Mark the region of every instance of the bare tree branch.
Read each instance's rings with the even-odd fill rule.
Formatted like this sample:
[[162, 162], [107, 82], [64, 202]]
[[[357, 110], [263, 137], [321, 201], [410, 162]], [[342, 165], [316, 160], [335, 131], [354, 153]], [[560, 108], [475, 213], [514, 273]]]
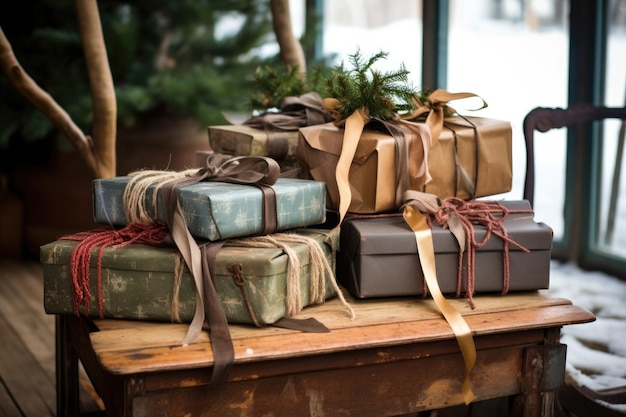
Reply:
[[17, 91], [34, 105], [65, 135], [97, 179], [116, 176], [116, 153], [115, 155], [117, 109], [114, 88], [103, 36], [99, 13], [96, 0], [76, 0], [77, 14], [90, 82], [94, 119], [93, 131], [94, 139], [84, 134], [73, 121], [67, 112], [29, 76], [19, 63], [8, 40], [0, 27], [0, 64], [4, 74]]
[[302, 46], [294, 34], [292, 24], [289, 4], [289, 0], [271, 0], [271, 8], [273, 27], [280, 49], [281, 58], [288, 67], [297, 67], [303, 78], [306, 71], [306, 63], [304, 53]]
[[96, 160], [93, 154], [93, 150], [91, 138], [85, 135], [76, 125], [64, 109], [28, 75], [19, 63], [8, 40], [0, 26], [0, 65], [4, 74], [17, 91], [34, 105], [38, 109], [48, 117], [56, 128], [60, 130], [68, 139], [79, 153], [93, 173], [97, 175], [98, 172]]
[[[62, 131], [97, 178], [108, 178], [116, 175], [116, 126], [117, 110], [115, 92], [104, 40], [98, 8], [96, 0], [75, 0], [77, 14], [90, 83], [94, 118], [93, 133], [93, 140], [78, 128], [67, 113], [57, 104], [55, 100], [32, 80], [17, 61], [9, 42], [0, 27], [0, 64], [4, 73], [14, 87], [50, 119], [55, 126]], [[290, 67], [297, 67], [303, 78], [306, 71], [306, 64], [302, 46], [294, 35], [289, 7], [289, 0], [271, 0], [271, 7], [274, 31], [278, 41], [283, 62]]]
[[75, 0], [77, 15], [90, 82], [94, 119], [93, 129], [95, 156], [97, 165], [98, 177], [107, 178], [116, 176], [116, 128], [117, 110], [115, 92], [106, 49], [102, 29], [98, 8], [96, 0]]

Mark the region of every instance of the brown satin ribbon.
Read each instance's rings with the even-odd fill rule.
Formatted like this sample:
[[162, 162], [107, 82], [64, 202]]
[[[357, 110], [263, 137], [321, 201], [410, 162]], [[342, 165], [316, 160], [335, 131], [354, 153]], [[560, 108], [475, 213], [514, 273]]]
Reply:
[[325, 123], [332, 120], [330, 116], [324, 109], [322, 105], [322, 100], [318, 93], [312, 92], [299, 96], [292, 96], [284, 98], [281, 104], [279, 112], [265, 112], [261, 114], [250, 118], [243, 122], [243, 124], [257, 129], [263, 129], [268, 134], [268, 156], [281, 160], [287, 156], [288, 152], [288, 136], [287, 132], [297, 131], [297, 128]]
[[449, 126], [444, 126], [451, 131], [454, 139], [454, 155], [456, 179], [454, 191], [454, 196], [459, 195], [460, 190], [464, 190], [470, 197], [467, 199], [471, 200], [475, 199], [477, 183], [478, 183], [478, 166], [480, 162], [479, 153], [479, 147], [483, 141], [479, 138], [480, 134], [476, 126], [468, 119], [462, 116], [460, 116], [471, 126], [474, 132], [475, 150], [474, 160], [476, 161], [476, 166], [473, 175], [470, 175], [460, 162], [458, 152], [456, 151], [458, 138], [456, 131]]
[[172, 239], [182, 256], [195, 281], [196, 291], [196, 307], [193, 318], [182, 344], [185, 345], [196, 340], [204, 325], [209, 329], [214, 357], [214, 366], [211, 382], [219, 382], [223, 380], [234, 358], [234, 352], [226, 317], [214, 287], [213, 281], [216, 253], [224, 242], [210, 242], [199, 245], [189, 231], [178, 197], [178, 188], [205, 180], [254, 185], [261, 185], [264, 189], [275, 183], [280, 171], [277, 162], [270, 158], [260, 157], [241, 157], [233, 158], [218, 166], [211, 164], [211, 157], [208, 158], [206, 167], [198, 170], [195, 175], [168, 182], [161, 187], [161, 194], [166, 212], [166, 220]]
[[[418, 254], [426, 283], [435, 303], [452, 329], [459, 345], [465, 363], [465, 374], [462, 386], [462, 393], [465, 403], [468, 404], [476, 399], [470, 385], [470, 375], [476, 361], [476, 350], [471, 330], [461, 314], [443, 295], [438, 284], [436, 269], [434, 248], [431, 230], [426, 217], [420, 210], [420, 203], [428, 206], [437, 205], [438, 200], [436, 196], [420, 198], [417, 204], [410, 197], [417, 195], [411, 192], [408, 197], [409, 202], [403, 207], [403, 217], [415, 235]], [[454, 234], [458, 233], [458, 227], [462, 228], [460, 221], [457, 227], [453, 219], [450, 227], [455, 229]]]
[[217, 293], [214, 282], [216, 257], [224, 242], [215, 242], [205, 243], [200, 246], [202, 257], [202, 270], [204, 298], [204, 321], [203, 328], [210, 333], [210, 340], [214, 358], [213, 369], [211, 380], [212, 384], [223, 382], [234, 361], [234, 348], [226, 316]]
[[428, 165], [428, 157], [432, 144], [432, 140], [430, 130], [424, 124], [411, 122], [400, 119], [396, 119], [389, 121], [380, 121], [387, 130], [395, 139], [396, 163], [396, 199], [395, 204], [397, 208], [401, 206], [404, 191], [412, 189], [420, 189], [432, 179], [429, 172]]

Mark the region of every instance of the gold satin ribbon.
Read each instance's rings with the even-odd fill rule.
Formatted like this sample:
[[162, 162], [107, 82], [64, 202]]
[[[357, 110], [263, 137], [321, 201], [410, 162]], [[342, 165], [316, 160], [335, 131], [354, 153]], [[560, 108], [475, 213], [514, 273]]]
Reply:
[[[432, 147], [430, 130], [421, 123], [416, 123], [398, 117], [392, 120], [383, 121], [378, 119], [396, 141], [396, 205], [400, 205], [403, 192], [412, 188], [421, 188], [431, 180], [427, 164], [429, 151]], [[349, 173], [364, 127], [372, 120], [366, 108], [358, 109], [345, 119], [338, 110], [340, 103], [336, 98], [324, 98], [323, 107], [334, 120], [336, 126], [343, 126], [344, 132], [341, 152], [335, 170], [335, 179], [337, 184], [339, 196], [339, 221], [337, 227], [341, 224], [350, 207], [352, 200], [352, 195], [349, 180]], [[413, 143], [410, 139], [412, 135], [421, 139], [420, 143]]]
[[414, 100], [416, 108], [413, 112], [403, 115], [402, 118], [406, 120], [411, 120], [427, 113], [426, 123], [431, 130], [433, 148], [438, 143], [439, 137], [443, 129], [445, 117], [456, 114], [456, 110], [448, 105], [448, 102], [468, 98], [477, 98], [482, 101], [482, 105], [472, 110], [480, 110], [488, 106], [484, 99], [473, 93], [467, 92], [451, 93], [442, 89], [437, 89], [428, 95], [427, 100], [422, 100], [415, 95]]
[[437, 306], [452, 329], [459, 345], [465, 364], [465, 374], [462, 386], [462, 395], [467, 405], [476, 399], [470, 385], [470, 375], [476, 361], [476, 350], [471, 330], [463, 317], [458, 310], [453, 307], [443, 295], [438, 284], [436, 270], [434, 248], [431, 230], [426, 220], [426, 216], [419, 211], [414, 206], [406, 205], [403, 211], [403, 217], [414, 233], [419, 257], [425, 279], [429, 290]]
[[370, 119], [365, 109], [359, 109], [350, 115], [345, 121], [345, 125], [342, 149], [337, 164], [335, 172], [336, 180], [339, 192], [339, 225], [341, 224], [348, 210], [352, 200], [352, 195], [349, 180], [349, 171], [362, 133], [365, 125]]

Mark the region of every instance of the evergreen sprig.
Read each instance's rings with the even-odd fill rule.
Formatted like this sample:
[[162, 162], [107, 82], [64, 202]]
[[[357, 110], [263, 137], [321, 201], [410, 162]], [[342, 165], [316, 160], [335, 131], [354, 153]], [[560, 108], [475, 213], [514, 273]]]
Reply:
[[409, 73], [403, 63], [398, 71], [382, 72], [373, 68], [374, 64], [381, 59], [387, 59], [388, 53], [380, 51], [366, 60], [358, 51], [349, 56], [353, 69], [346, 69], [343, 63], [335, 68], [326, 79], [325, 96], [336, 98], [339, 102], [337, 110], [343, 117], [347, 117], [359, 108], [366, 108], [371, 118], [377, 118], [385, 120], [391, 119], [395, 114], [408, 112], [414, 109], [413, 96], [417, 94], [417, 90], [410, 85], [408, 78]]
[[290, 96], [298, 96], [304, 93], [305, 87], [302, 79], [297, 67], [288, 68], [265, 65], [267, 66], [258, 67], [255, 72], [250, 78], [250, 84], [252, 88], [252, 92], [250, 96], [250, 104], [253, 109], [262, 110], [270, 108], [279, 108], [283, 98]]
[[265, 110], [271, 108], [280, 108], [282, 102], [284, 98], [294, 96], [299, 96], [309, 92], [318, 92], [324, 79], [324, 75], [330, 69], [322, 64], [319, 64], [306, 71], [303, 77], [296, 67], [288, 68], [284, 66], [272, 65], [267, 65], [258, 67], [253, 75], [248, 78], [251, 92], [250, 95], [250, 107], [254, 110]]

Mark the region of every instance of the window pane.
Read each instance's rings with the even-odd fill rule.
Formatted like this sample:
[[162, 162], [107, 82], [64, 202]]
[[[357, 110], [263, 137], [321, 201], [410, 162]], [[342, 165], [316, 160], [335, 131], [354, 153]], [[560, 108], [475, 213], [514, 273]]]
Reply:
[[[624, 132], [620, 130], [622, 123], [616, 120], [604, 122], [603, 131], [603, 142], [600, 186], [600, 205], [598, 225], [598, 250], [626, 258], [626, 183], [624, 158], [621, 153], [624, 142]], [[622, 1], [612, 1], [609, 16], [609, 28], [608, 33], [605, 101], [607, 106], [616, 107], [622, 107], [626, 105], [626, 43], [626, 4]]]
[[323, 45], [324, 55], [336, 54], [336, 65], [346, 60], [359, 49], [365, 58], [381, 51], [389, 53], [387, 60], [377, 62], [377, 69], [384, 70], [397, 70], [402, 63], [410, 72], [411, 82], [418, 88], [421, 78], [422, 32], [421, 7], [421, 1], [415, 0], [361, 0], [339, 1], [325, 0], [324, 5], [324, 34]]
[[[513, 129], [513, 190], [497, 198], [522, 199], [525, 173], [526, 154], [522, 126], [525, 115], [535, 107], [564, 107], [567, 103], [568, 65], [568, 35], [566, 21], [567, 11], [560, 8], [568, 2], [545, 0], [520, 1], [506, 0], [488, 0], [467, 2], [457, 0], [450, 3], [448, 71], [448, 91], [469, 91], [479, 95], [489, 104], [489, 108], [479, 111], [475, 115], [510, 121]], [[555, 230], [555, 240], [563, 235], [563, 221], [562, 212], [565, 188], [565, 132], [555, 130], [544, 134], [535, 134], [535, 161], [536, 169], [535, 204], [536, 219], [549, 225]]]

